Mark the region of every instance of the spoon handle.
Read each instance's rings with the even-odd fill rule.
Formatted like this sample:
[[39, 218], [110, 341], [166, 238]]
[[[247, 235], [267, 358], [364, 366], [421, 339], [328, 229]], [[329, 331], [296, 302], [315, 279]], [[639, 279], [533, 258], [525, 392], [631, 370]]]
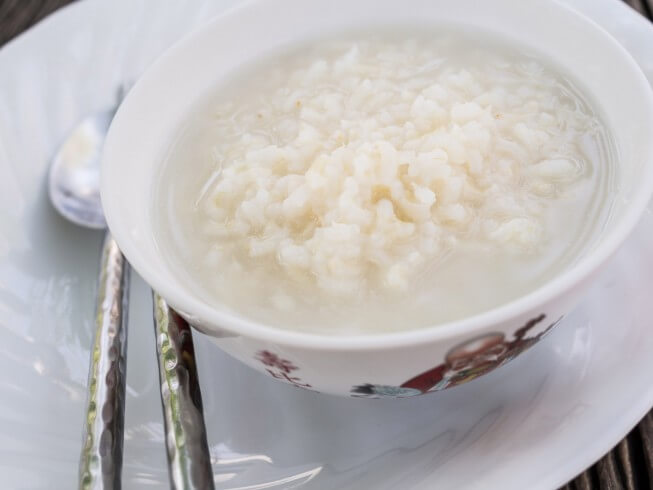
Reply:
[[95, 319], [95, 336], [91, 354], [89, 373], [87, 406], [85, 416], [84, 437], [80, 465], [79, 488], [84, 490], [119, 489], [121, 485], [124, 419], [127, 334], [127, 316], [129, 273], [129, 266], [112, 237], [108, 232], [104, 239], [101, 256]]
[[153, 293], [155, 329], [166, 444], [171, 488], [177, 490], [207, 490], [215, 488], [208, 446], [191, 330], [187, 322], [173, 310], [166, 303], [157, 293]]

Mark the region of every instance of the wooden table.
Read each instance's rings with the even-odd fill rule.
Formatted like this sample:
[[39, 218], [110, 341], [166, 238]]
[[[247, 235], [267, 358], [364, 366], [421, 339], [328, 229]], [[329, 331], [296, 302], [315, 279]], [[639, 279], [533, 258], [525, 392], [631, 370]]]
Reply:
[[[653, 489], [653, 409], [644, 418], [635, 429], [624, 438], [612, 451], [565, 486], [562, 490], [642, 490]], [[58, 8], [70, 3], [75, 0], [0, 0], [0, 46]], [[623, 0], [644, 15], [653, 20], [652, 8], [646, 0]]]

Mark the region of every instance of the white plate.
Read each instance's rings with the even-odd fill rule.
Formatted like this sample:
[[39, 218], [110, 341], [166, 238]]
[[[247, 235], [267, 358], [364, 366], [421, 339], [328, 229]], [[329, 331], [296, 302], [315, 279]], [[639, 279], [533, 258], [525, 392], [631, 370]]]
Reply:
[[[217, 488], [297, 488], [341, 489], [450, 488], [468, 489], [507, 488], [553, 488], [574, 477], [610, 449], [653, 406], [653, 337], [651, 330], [653, 275], [653, 214], [649, 211], [635, 233], [580, 307], [542, 343], [507, 366], [473, 383], [426, 397], [400, 400], [339, 399], [298, 390], [264, 377], [228, 358], [198, 334], [196, 345]], [[65, 223], [48, 206], [44, 181], [48, 157], [69, 128], [85, 114], [110, 105], [119, 82], [135, 78], [168, 44], [236, 1], [161, 2], [156, 0], [86, 1], [62, 10], [0, 50], [0, 470], [3, 488], [71, 488], [75, 486], [87, 372], [96, 266], [100, 236]], [[130, 322], [124, 480], [124, 488], [167, 487], [167, 480], [148, 287], [135, 277]], [[566, 0], [600, 22], [627, 46], [653, 80], [653, 28], [618, 0]]]

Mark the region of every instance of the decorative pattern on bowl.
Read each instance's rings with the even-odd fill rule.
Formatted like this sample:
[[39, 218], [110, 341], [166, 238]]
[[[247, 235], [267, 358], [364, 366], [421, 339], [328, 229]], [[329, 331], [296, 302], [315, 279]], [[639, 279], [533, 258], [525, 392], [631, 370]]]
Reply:
[[529, 321], [515, 332], [512, 339], [506, 340], [504, 333], [488, 333], [471, 339], [455, 346], [447, 353], [444, 362], [431, 369], [416, 376], [397, 387], [369, 383], [352, 387], [352, 396], [373, 398], [390, 397], [394, 398], [414, 396], [442, 390], [468, 382], [485, 374], [507, 363], [539, 341], [546, 335], [561, 321], [562, 317], [550, 324], [542, 331], [531, 337], [526, 337], [527, 332], [546, 319], [545, 313]]

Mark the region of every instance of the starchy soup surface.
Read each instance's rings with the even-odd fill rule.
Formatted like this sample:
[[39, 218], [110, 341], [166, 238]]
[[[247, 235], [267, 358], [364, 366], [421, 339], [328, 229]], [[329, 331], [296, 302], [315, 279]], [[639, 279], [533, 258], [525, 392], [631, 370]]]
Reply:
[[192, 290], [210, 304], [268, 324], [300, 330], [351, 334], [403, 330], [441, 323], [485, 311], [531, 291], [574, 262], [600, 232], [609, 210], [613, 152], [608, 132], [581, 90], [548, 62], [493, 38], [445, 30], [439, 33], [389, 32], [318, 41], [251, 63], [196, 104], [168, 155], [158, 184], [155, 211], [159, 245]]

